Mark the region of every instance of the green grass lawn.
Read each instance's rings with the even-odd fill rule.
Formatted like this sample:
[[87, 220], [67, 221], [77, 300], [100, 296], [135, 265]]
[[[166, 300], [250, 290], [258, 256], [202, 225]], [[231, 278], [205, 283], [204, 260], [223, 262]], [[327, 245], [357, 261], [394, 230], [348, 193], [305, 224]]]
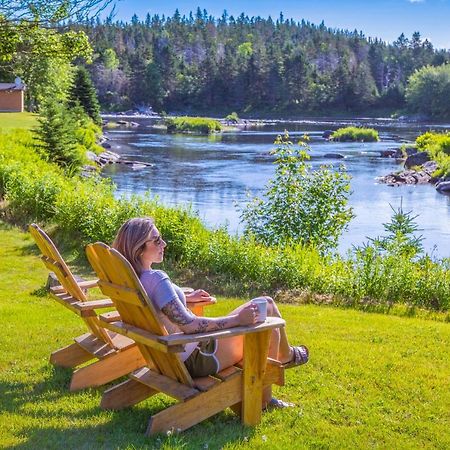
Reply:
[[10, 113], [0, 112], [0, 130], [6, 131], [17, 128], [24, 129], [30, 129], [37, 125], [37, 114], [30, 113], [26, 112], [20, 113]]
[[[167, 397], [154, 397], [132, 408], [119, 412], [102, 411], [99, 407], [102, 389], [70, 393], [68, 387], [71, 371], [52, 367], [48, 361], [50, 352], [70, 343], [72, 338], [85, 332], [81, 320], [41, 292], [47, 273], [39, 258], [29, 235], [0, 222], [0, 316], [1, 320], [0, 351], [0, 448], [86, 449], [153, 448], [220, 449], [250, 448], [285, 449], [319, 448], [450, 449], [450, 324], [436, 321], [366, 313], [329, 307], [281, 305], [291, 340], [295, 344], [307, 343], [312, 353], [309, 365], [287, 371], [285, 386], [274, 391], [278, 397], [296, 402], [297, 408], [264, 413], [262, 423], [254, 429], [242, 427], [238, 419], [229, 411], [220, 414], [179, 435], [145, 438], [144, 433], [150, 415], [172, 401]], [[213, 314], [222, 314], [234, 307], [239, 301], [222, 299], [213, 309]]]

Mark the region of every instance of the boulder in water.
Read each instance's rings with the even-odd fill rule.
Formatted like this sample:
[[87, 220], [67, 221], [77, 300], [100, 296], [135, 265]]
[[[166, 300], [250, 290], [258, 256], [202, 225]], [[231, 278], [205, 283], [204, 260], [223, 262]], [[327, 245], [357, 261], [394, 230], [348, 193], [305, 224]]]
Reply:
[[409, 169], [410, 168], [414, 166], [421, 166], [427, 162], [430, 161], [430, 157], [428, 153], [426, 152], [420, 152], [412, 155], [407, 158], [405, 162], [405, 168]]
[[450, 181], [443, 181], [445, 182], [441, 182], [436, 185], [436, 189], [438, 192], [449, 193], [450, 193]]
[[389, 157], [387, 158], [397, 157], [397, 149], [387, 149], [385, 150], [381, 150], [380, 152], [380, 156], [383, 157]]
[[324, 156], [324, 158], [335, 159], [342, 159], [346, 157], [342, 154], [338, 153], [326, 153]]

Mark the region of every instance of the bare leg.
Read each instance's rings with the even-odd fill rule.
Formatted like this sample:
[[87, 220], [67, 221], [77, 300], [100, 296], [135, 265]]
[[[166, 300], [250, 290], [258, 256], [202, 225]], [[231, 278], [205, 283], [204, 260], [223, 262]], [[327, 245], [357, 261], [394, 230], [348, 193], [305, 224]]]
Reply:
[[243, 336], [237, 336], [233, 337], [220, 339], [217, 342], [217, 347], [215, 355], [219, 362], [219, 370], [222, 370], [235, 364], [239, 362], [243, 359]]
[[[283, 363], [285, 363], [292, 360], [293, 356], [293, 350], [289, 344], [286, 331], [286, 327], [281, 327], [283, 328], [273, 330], [279, 335], [278, 342], [278, 351], [277, 356], [273, 359], [276, 359]], [[281, 314], [274, 300], [270, 297], [266, 296], [268, 303], [268, 315], [272, 317], [277, 317], [282, 318]]]
[[[218, 340], [216, 355], [220, 365], [220, 370], [227, 368], [241, 361], [243, 357], [243, 336], [237, 336]], [[293, 354], [293, 350], [289, 345], [285, 328], [284, 326], [282, 329], [273, 329], [269, 347], [269, 357], [284, 363], [292, 360]], [[263, 297], [267, 299], [268, 305], [267, 315], [271, 317], [282, 317], [277, 306], [271, 297]], [[229, 314], [235, 314], [251, 302], [247, 302], [234, 310]]]

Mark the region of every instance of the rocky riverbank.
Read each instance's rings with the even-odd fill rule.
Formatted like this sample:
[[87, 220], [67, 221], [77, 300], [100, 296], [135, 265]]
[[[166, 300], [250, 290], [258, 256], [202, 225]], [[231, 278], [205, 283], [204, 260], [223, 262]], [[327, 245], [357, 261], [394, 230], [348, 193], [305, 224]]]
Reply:
[[378, 182], [392, 186], [426, 184], [431, 184], [435, 185], [437, 191], [443, 193], [450, 193], [450, 179], [435, 177], [433, 175], [439, 167], [437, 162], [430, 160], [430, 155], [426, 152], [419, 152], [416, 148], [409, 147], [405, 149], [397, 149], [393, 154], [389, 156], [404, 160], [404, 170], [391, 173], [387, 175], [377, 178]]

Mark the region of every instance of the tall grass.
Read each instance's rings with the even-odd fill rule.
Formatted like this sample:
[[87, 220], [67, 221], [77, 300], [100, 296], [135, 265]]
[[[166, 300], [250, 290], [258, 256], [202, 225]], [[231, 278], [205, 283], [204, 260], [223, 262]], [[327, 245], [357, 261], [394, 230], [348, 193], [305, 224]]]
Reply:
[[374, 142], [379, 141], [379, 137], [378, 132], [374, 129], [370, 128], [356, 127], [351, 126], [351, 127], [340, 128], [331, 134], [330, 139], [334, 141], [347, 142]]
[[54, 224], [73, 242], [81, 246], [97, 240], [111, 242], [118, 228], [127, 218], [135, 216], [153, 216], [163, 236], [168, 241], [166, 269], [182, 271], [193, 284], [206, 281], [215, 291], [230, 294], [250, 294], [261, 291], [272, 295], [278, 290], [301, 290], [330, 296], [344, 304], [357, 307], [378, 306], [385, 308], [397, 304], [448, 311], [450, 299], [450, 260], [434, 261], [427, 256], [414, 261], [400, 254], [381, 255], [374, 250], [356, 250], [344, 258], [337, 256], [321, 256], [315, 248], [299, 245], [294, 245], [282, 248], [265, 246], [249, 238], [231, 236], [223, 229], [209, 231], [191, 210], [184, 208], [167, 208], [150, 196], [117, 199], [114, 195], [114, 187], [110, 182], [67, 177], [60, 168], [40, 159], [30, 146], [31, 135], [22, 131], [8, 134], [0, 134], [0, 194], [5, 202], [5, 210], [12, 221], [24, 224], [36, 220], [44, 224]]
[[166, 118], [165, 123], [167, 127], [167, 131], [170, 133], [187, 133], [210, 134], [215, 132], [219, 132], [222, 130], [222, 126], [219, 121], [212, 119], [208, 118], [196, 117], [189, 117], [186, 116], [182, 117], [172, 117]]

